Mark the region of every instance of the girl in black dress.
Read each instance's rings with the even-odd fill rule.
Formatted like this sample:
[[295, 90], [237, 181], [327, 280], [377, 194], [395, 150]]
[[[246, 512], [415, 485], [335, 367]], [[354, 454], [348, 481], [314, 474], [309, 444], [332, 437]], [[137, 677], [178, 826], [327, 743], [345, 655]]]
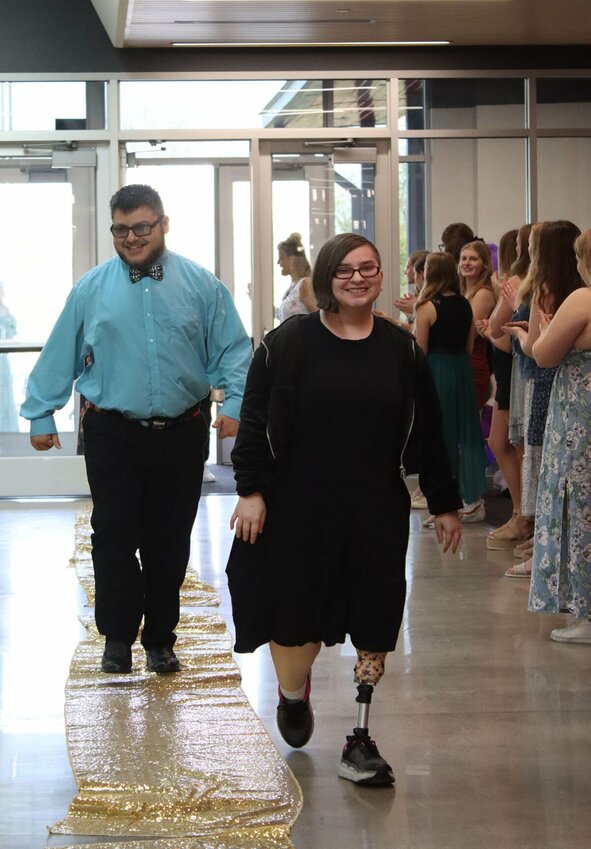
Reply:
[[236, 652], [250, 652], [268, 642], [279, 682], [278, 727], [284, 739], [293, 747], [304, 746], [313, 732], [313, 717], [310, 698], [310, 669], [322, 645], [343, 643], [348, 633], [359, 654], [354, 677], [358, 687], [358, 724], [344, 746], [339, 775], [362, 784], [391, 784], [394, 774], [367, 733], [372, 689], [383, 673], [385, 654], [395, 648], [405, 600], [405, 567], [410, 499], [404, 479], [405, 462], [413, 465], [436, 520], [438, 538], [445, 550], [457, 548], [461, 533], [457, 510], [462, 504], [451, 476], [441, 432], [439, 403], [426, 361], [409, 333], [371, 312], [383, 284], [379, 253], [370, 241], [356, 234], [342, 234], [328, 241], [319, 252], [312, 280], [320, 311], [306, 316], [295, 316], [267, 335], [254, 356], [247, 383], [233, 458], [239, 499], [231, 520], [235, 537], [227, 568], [236, 632]]

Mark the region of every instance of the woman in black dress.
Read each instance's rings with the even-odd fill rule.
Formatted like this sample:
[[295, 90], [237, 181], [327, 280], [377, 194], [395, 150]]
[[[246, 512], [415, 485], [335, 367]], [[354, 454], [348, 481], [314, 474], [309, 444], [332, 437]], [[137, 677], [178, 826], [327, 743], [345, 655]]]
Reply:
[[267, 335], [255, 353], [247, 382], [233, 458], [239, 499], [230, 523], [236, 535], [227, 568], [236, 632], [236, 652], [250, 652], [268, 642], [279, 682], [278, 727], [284, 739], [293, 747], [304, 746], [313, 732], [313, 716], [309, 698], [311, 667], [322, 645], [343, 644], [348, 633], [359, 654], [354, 677], [358, 687], [358, 724], [344, 746], [339, 775], [362, 784], [391, 784], [394, 774], [367, 733], [372, 689], [383, 673], [386, 653], [395, 649], [405, 601], [405, 559], [408, 537], [410, 498], [404, 479], [405, 471], [419, 472], [420, 486], [436, 519], [438, 541], [455, 552], [461, 535], [457, 511], [461, 506], [456, 484], [451, 476], [443, 439], [438, 399], [426, 361], [409, 333], [371, 312], [383, 284], [379, 253], [371, 242], [355, 233], [332, 237], [319, 252], [312, 280], [320, 312], [294, 317]]

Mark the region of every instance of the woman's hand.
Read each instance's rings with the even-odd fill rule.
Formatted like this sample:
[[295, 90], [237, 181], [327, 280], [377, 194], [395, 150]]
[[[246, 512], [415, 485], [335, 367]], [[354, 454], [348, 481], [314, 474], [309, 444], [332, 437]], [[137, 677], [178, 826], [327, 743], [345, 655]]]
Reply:
[[502, 326], [502, 330], [509, 335], [518, 340], [522, 348], [528, 335], [529, 323], [528, 321], [518, 321], [514, 322], [508, 322]]
[[447, 513], [441, 514], [435, 516], [435, 529], [438, 543], [443, 545], [443, 553], [446, 553], [451, 546], [452, 553], [456, 553], [462, 534], [461, 522], [459, 516], [458, 511], [452, 511]]
[[547, 330], [553, 317], [553, 314], [543, 312], [543, 310], [539, 309], [538, 312], [540, 327], [540, 331], [543, 335]]
[[266, 506], [263, 497], [259, 492], [248, 496], [240, 496], [230, 520], [230, 528], [235, 531], [236, 538], [252, 544], [256, 542], [258, 534], [263, 532], [266, 516]]
[[476, 320], [476, 328], [478, 335], [484, 338], [488, 338], [489, 334], [488, 329], [489, 325], [489, 321], [490, 320], [487, 318]]
[[418, 297], [411, 295], [407, 294], [402, 297], [394, 300], [394, 306], [402, 312], [409, 317], [413, 315], [417, 298]]
[[515, 310], [516, 306], [516, 300], [518, 284], [516, 278], [514, 277], [508, 280], [504, 280], [500, 282], [500, 288], [501, 294], [504, 300], [511, 305], [512, 310]]

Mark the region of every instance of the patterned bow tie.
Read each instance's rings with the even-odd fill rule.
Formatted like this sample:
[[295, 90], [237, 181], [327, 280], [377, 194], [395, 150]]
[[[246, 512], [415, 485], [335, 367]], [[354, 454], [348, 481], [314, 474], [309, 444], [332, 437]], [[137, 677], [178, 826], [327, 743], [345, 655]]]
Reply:
[[129, 276], [132, 283], [138, 283], [144, 276], [148, 276], [158, 281], [162, 281], [163, 277], [163, 266], [159, 264], [157, 265], [153, 265], [145, 269], [131, 267], [129, 271]]

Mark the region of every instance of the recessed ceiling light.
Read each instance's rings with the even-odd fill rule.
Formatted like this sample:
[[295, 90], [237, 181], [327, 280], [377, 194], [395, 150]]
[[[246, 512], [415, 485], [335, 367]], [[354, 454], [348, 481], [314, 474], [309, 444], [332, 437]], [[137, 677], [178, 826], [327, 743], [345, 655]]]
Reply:
[[389, 47], [446, 46], [451, 45], [451, 41], [387, 41], [325, 42], [290, 42], [282, 41], [280, 42], [175, 42], [170, 45], [174, 47], [236, 47], [247, 48], [252, 47], [256, 48], [267, 47], [361, 47]]

